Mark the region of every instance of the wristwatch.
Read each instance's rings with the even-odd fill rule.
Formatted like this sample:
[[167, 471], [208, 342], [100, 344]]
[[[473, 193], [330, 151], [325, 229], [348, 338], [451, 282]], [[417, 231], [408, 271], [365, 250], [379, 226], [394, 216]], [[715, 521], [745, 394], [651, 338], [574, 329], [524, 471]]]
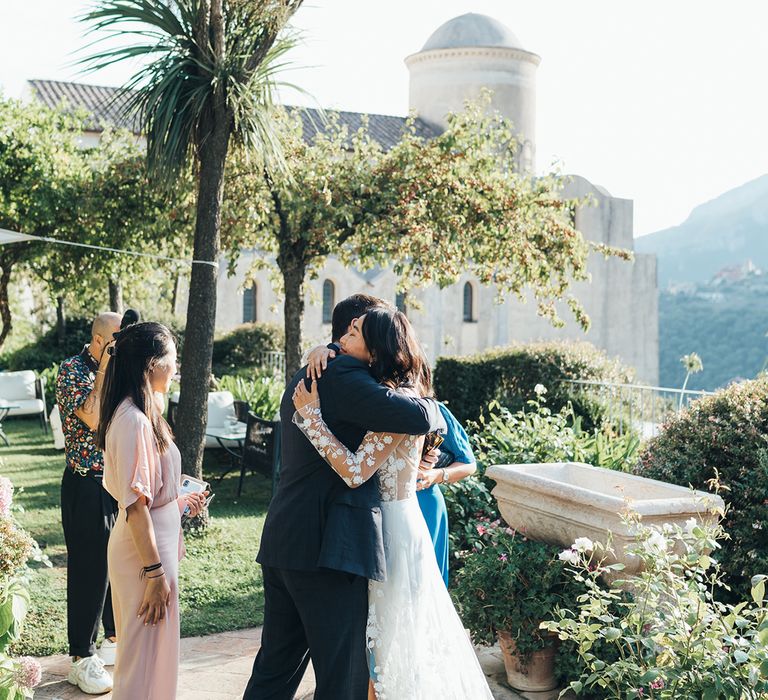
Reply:
[[441, 483], [446, 484], [444, 483], [449, 483], [448, 480], [447, 475], [447, 471], [444, 467], [442, 470], [442, 478]]

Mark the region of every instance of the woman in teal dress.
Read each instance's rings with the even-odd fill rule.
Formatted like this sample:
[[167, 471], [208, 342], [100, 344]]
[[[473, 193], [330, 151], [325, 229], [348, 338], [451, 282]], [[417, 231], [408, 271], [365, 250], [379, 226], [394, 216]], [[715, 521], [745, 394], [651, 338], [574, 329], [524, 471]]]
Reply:
[[466, 431], [444, 404], [439, 405], [448, 429], [443, 442], [438, 448], [441, 453], [437, 458], [438, 462], [434, 463], [435, 457], [427, 456], [418, 477], [417, 490], [418, 502], [430, 533], [439, 567], [446, 586], [449, 578], [449, 551], [447, 510], [440, 484], [454, 483], [476, 472], [476, 462]]

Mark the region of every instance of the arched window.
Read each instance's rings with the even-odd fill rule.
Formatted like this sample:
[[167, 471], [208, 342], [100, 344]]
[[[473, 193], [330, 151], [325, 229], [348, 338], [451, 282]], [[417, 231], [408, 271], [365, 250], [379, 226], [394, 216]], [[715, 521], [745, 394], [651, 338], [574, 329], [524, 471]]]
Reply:
[[333, 309], [335, 305], [335, 285], [331, 280], [327, 279], [323, 283], [322, 308], [322, 322], [329, 324], [332, 322]]
[[572, 228], [577, 228], [577, 206], [574, 204], [568, 206], [569, 214], [569, 222]]
[[398, 311], [402, 312], [403, 314], [407, 314], [407, 296], [405, 292], [397, 292], [395, 299], [395, 305]]
[[466, 282], [463, 289], [463, 322], [475, 322], [474, 309], [474, 290], [473, 286], [470, 282]]
[[243, 299], [243, 310], [242, 317], [243, 323], [251, 323], [257, 321], [257, 288], [256, 284], [254, 284], [244, 290]]

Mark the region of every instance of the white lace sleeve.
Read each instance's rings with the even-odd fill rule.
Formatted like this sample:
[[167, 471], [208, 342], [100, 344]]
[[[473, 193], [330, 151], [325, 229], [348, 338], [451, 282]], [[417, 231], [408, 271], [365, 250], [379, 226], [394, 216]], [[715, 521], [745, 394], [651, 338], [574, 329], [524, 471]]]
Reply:
[[339, 475], [350, 488], [356, 488], [364, 483], [383, 465], [406, 436], [397, 434], [367, 432], [356, 453], [352, 452], [336, 438], [323, 420], [319, 402], [313, 402], [294, 412], [293, 421], [307, 437], [318, 452]]

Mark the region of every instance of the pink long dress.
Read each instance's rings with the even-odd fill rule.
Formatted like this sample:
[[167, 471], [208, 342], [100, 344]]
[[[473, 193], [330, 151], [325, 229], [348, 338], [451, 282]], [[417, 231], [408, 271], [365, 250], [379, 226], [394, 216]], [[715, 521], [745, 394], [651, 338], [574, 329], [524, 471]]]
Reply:
[[[178, 596], [178, 564], [183, 552], [181, 536], [180, 516], [183, 505], [179, 499], [181, 464], [179, 451], [172, 442], [165, 454], [160, 454], [154, 439], [150, 420], [127, 398], [116, 410], [106, 435], [106, 448], [104, 452], [104, 487], [118, 502], [120, 510], [108, 544], [108, 562], [118, 643], [114, 677], [113, 700], [173, 700], [176, 696], [179, 659], [180, 626]], [[140, 579], [142, 565], [126, 521], [126, 508], [136, 501], [141, 493], [147, 498], [158, 550], [171, 591], [166, 617], [155, 626], [146, 626], [137, 615], [145, 592], [145, 581]]]

